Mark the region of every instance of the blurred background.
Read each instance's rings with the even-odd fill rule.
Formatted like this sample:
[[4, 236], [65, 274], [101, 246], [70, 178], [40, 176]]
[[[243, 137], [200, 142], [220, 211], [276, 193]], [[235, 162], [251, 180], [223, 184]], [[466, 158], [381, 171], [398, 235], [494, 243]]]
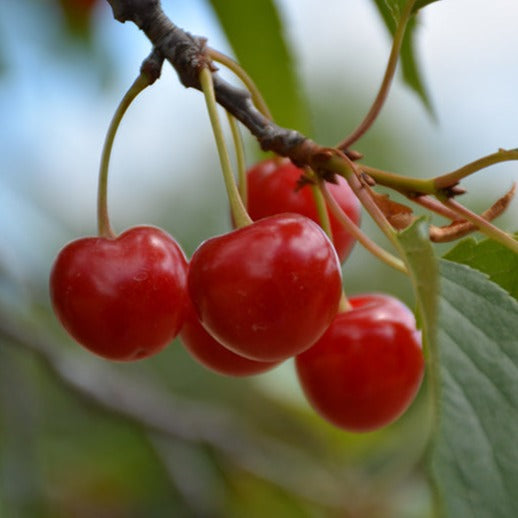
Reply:
[[[223, 378], [203, 369], [175, 342], [156, 357], [133, 364], [112, 364], [91, 356], [66, 336], [50, 310], [47, 283], [52, 260], [66, 241], [96, 232], [96, 197], [98, 164], [104, 137], [113, 112], [151, 48], [134, 25], [114, 22], [108, 3], [102, 0], [2, 0], [0, 19], [0, 395], [0, 518], [259, 517], [417, 518], [430, 516], [430, 494], [421, 461], [428, 428], [426, 401], [422, 395], [400, 421], [378, 432], [356, 435], [338, 431], [315, 416], [302, 397], [290, 361], [268, 373], [248, 379]], [[518, 4], [512, 0], [436, 2], [422, 11], [416, 36], [417, 56], [432, 108], [428, 111], [418, 97], [397, 78], [383, 112], [370, 132], [356, 146], [369, 165], [414, 176], [435, 176], [502, 148], [518, 146], [518, 31]], [[230, 228], [219, 164], [201, 94], [183, 88], [166, 65], [161, 79], [134, 102], [117, 133], [110, 171], [109, 201], [112, 223], [118, 231], [139, 223], [156, 224], [170, 232], [190, 255], [203, 239]], [[276, 0], [289, 60], [291, 82], [275, 72], [268, 99], [280, 124], [298, 128], [322, 144], [333, 145], [351, 131], [366, 113], [380, 83], [390, 46], [390, 37], [373, 2], [363, 0], [338, 1]], [[357, 246], [344, 268], [344, 283], [349, 294], [385, 290], [413, 305], [410, 283]], [[212, 47], [235, 54], [209, 1], [202, 0], [163, 0], [164, 9], [176, 24], [194, 34], [207, 36]], [[515, 164], [499, 164], [466, 181], [469, 192], [462, 201], [474, 210], [484, 210], [518, 178]], [[268, 32], [256, 44], [257, 59], [266, 63], [255, 78], [260, 85], [276, 66], [277, 55], [264, 56]], [[516, 230], [516, 203], [497, 222], [507, 230]], [[245, 133], [249, 166], [262, 157], [257, 147]], [[382, 238], [366, 216], [363, 229], [382, 244]], [[243, 13], [238, 23], [251, 28], [256, 20]]]

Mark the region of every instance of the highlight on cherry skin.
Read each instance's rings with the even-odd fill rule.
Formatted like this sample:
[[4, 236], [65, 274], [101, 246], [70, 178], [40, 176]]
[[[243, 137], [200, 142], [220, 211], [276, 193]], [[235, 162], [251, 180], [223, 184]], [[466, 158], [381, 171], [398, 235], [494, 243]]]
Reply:
[[[311, 187], [307, 185], [301, 187], [297, 183], [304, 171], [293, 164], [289, 159], [276, 158], [263, 160], [252, 167], [247, 171], [247, 179], [248, 201], [247, 208], [251, 218], [255, 221], [262, 218], [285, 212], [297, 213], [305, 216], [319, 224], [320, 221]], [[361, 204], [344, 178], [338, 175], [336, 179], [337, 183], [327, 183], [328, 190], [345, 213], [355, 224], [360, 225]], [[333, 240], [340, 261], [344, 262], [353, 247], [355, 240], [328, 209]]]
[[236, 354], [258, 361], [278, 362], [293, 356], [310, 347], [324, 333], [337, 312], [342, 292], [340, 263], [333, 245], [320, 227], [308, 218], [297, 214], [282, 214], [263, 219], [223, 235], [212, 238], [201, 244], [192, 256], [188, 274], [188, 291], [197, 315], [204, 328], [219, 342]]
[[297, 375], [305, 395], [311, 406], [326, 420], [338, 427], [353, 432], [363, 432], [375, 430], [396, 420], [410, 405], [418, 392], [424, 372], [424, 361], [421, 344], [421, 333], [417, 330], [414, 315], [402, 302], [388, 295], [368, 294], [349, 298], [352, 310], [338, 313], [329, 328], [315, 345], [296, 357], [295, 363]]
[[71, 242], [60, 251], [52, 267], [50, 278], [50, 295], [54, 311], [65, 328], [75, 340], [94, 353], [110, 360], [128, 361], [147, 357], [160, 351], [176, 337], [185, 319], [187, 292], [186, 288], [187, 260], [181, 248], [171, 236], [156, 227], [140, 226], [129, 229], [115, 238], [97, 237], [86, 237]]
[[195, 360], [209, 370], [215, 373], [227, 376], [240, 377], [253, 375], [265, 372], [272, 369], [277, 366], [280, 362], [266, 362], [249, 359], [235, 353], [225, 347], [211, 336], [202, 326], [197, 317], [195, 311], [189, 301], [185, 322], [180, 333], [180, 339], [185, 348]]

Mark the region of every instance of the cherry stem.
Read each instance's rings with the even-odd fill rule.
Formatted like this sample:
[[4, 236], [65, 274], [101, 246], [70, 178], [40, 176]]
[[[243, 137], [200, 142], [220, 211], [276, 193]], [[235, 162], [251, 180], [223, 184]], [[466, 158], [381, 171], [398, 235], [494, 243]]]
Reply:
[[236, 119], [227, 111], [227, 115], [233, 139], [236, 156], [236, 161], [238, 173], [237, 175], [238, 181], [238, 190], [243, 204], [246, 209], [248, 206], [248, 193], [246, 171], [246, 161], [243, 141]]
[[409, 197], [410, 200], [419, 205], [443, 217], [454, 221], [459, 219], [459, 215], [454, 211], [445, 206], [445, 205], [436, 199], [429, 196], [418, 196], [416, 197]]
[[474, 224], [480, 232], [495, 241], [500, 243], [509, 249], [518, 254], [518, 241], [509, 234], [503, 231], [479, 215], [474, 213], [453, 199], [445, 199], [441, 201], [445, 206], [454, 211], [462, 218]]
[[[305, 171], [306, 176], [318, 183], [311, 183], [312, 192], [316, 207], [321, 227], [334, 245], [334, 242], [330, 218], [326, 202], [322, 188], [323, 182], [318, 180], [317, 176], [311, 168], [307, 167], [306, 166]], [[342, 287], [342, 292], [339, 304], [338, 312], [340, 313], [352, 309], [352, 307], [348, 300], [344, 289]]]
[[155, 81], [143, 70], [131, 86], [122, 99], [115, 112], [109, 126], [105, 139], [102, 151], [99, 175], [98, 186], [97, 216], [98, 222], [98, 232], [99, 236], [112, 239], [116, 237], [109, 220], [107, 195], [108, 174], [110, 158], [114, 140], [121, 121], [126, 111], [134, 99], [148, 86]]
[[370, 187], [361, 181], [362, 170], [342, 152], [337, 155], [335, 154], [329, 158], [327, 166], [330, 170], [342, 175], [347, 181], [353, 191], [369, 214], [396, 249], [399, 250], [400, 246], [395, 233], [394, 229], [382, 211], [376, 203], [370, 193]]
[[394, 34], [392, 46], [384, 76], [377, 95], [368, 113], [358, 127], [337, 146], [340, 149], [346, 149], [358, 140], [373, 124], [380, 112], [388, 95], [389, 90], [395, 73], [403, 39], [408, 22], [411, 17], [413, 8], [416, 0], [409, 0], [406, 4]]
[[316, 208], [321, 228], [322, 228], [332, 242], [334, 242], [330, 219], [325, 200], [322, 192], [319, 186], [320, 183], [314, 171], [309, 167], [305, 167], [305, 176], [306, 176], [315, 183], [311, 183], [312, 193]]
[[498, 163], [508, 161], [518, 160], [518, 149], [507, 150], [501, 149], [495, 153], [482, 157], [459, 168], [449, 173], [429, 179], [412, 178], [365, 165], [361, 163], [360, 167], [364, 173], [371, 177], [376, 183], [393, 189], [407, 196], [418, 194], [440, 195], [444, 190], [451, 189], [463, 179], [485, 168]]
[[273, 120], [271, 113], [260, 91], [246, 71], [235, 61], [228, 56], [212, 48], [206, 50], [211, 59], [223, 65], [233, 72], [244, 84], [252, 97], [253, 102], [259, 111], [269, 120]]
[[201, 68], [199, 78], [204, 95], [218, 151], [225, 185], [232, 214], [235, 225], [239, 228], [252, 223], [252, 221], [248, 214], [242, 201], [236, 184], [228, 152], [218, 114], [218, 106], [216, 102], [212, 77], [212, 72], [206, 67]]
[[437, 177], [433, 180], [436, 191], [456, 185], [459, 181], [472, 174], [480, 170], [500, 162], [515, 160], [518, 160], [518, 149], [506, 150], [500, 148], [497, 152], [486, 156], [467, 164], [456, 170], [447, 174]]
[[320, 187], [321, 191], [330, 209], [334, 215], [351, 235], [363, 246], [371, 253], [391, 267], [403, 273], [408, 274], [408, 271], [403, 261], [393, 255], [378, 245], [367, 236], [349, 217], [342, 209], [334, 199], [327, 188], [326, 184], [321, 182]]
[[344, 290], [342, 288], [342, 292], [338, 308], [338, 313], [341, 313], [352, 310], [353, 308], [346, 295]]

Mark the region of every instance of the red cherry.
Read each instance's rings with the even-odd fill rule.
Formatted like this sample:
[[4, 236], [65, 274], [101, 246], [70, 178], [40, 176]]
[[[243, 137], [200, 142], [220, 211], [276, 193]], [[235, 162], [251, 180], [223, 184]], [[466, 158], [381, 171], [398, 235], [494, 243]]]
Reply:
[[149, 356], [164, 348], [179, 332], [185, 318], [187, 261], [180, 247], [168, 234], [155, 227], [136, 227], [126, 231], [116, 238], [90, 237], [75, 240], [64, 247], [58, 255], [51, 271], [50, 282], [51, 299], [56, 314], [65, 328], [78, 342], [91, 351], [106, 358], [116, 360], [133, 360]]
[[270, 370], [279, 364], [279, 362], [263, 362], [249, 359], [239, 355], [229, 350], [211, 336], [203, 327], [199, 321], [193, 308], [190, 302], [186, 319], [180, 334], [181, 341], [190, 354], [200, 363], [213, 372], [229, 376], [245, 376], [257, 374]]
[[77, 16], [81, 15], [85, 16], [92, 12], [98, 0], [59, 0], [58, 2], [63, 10], [68, 14], [73, 14]]
[[424, 370], [420, 332], [416, 330], [415, 320], [411, 311], [398, 300], [386, 295], [373, 294], [350, 298], [353, 309], [338, 314], [326, 332], [316, 344], [296, 358], [296, 371], [303, 390], [310, 403], [323, 418], [344, 429], [357, 432], [374, 430], [388, 424], [398, 418], [412, 402], [420, 386]]
[[[297, 183], [304, 171], [298, 168], [289, 160], [269, 159], [260, 162], [247, 172], [248, 202], [248, 211], [253, 221], [269, 216], [285, 212], [299, 213], [318, 223], [320, 222], [311, 188], [307, 185], [299, 188]], [[328, 189], [344, 212], [349, 216], [354, 223], [359, 224], [360, 220], [360, 209], [361, 205], [344, 178], [337, 176], [337, 184], [328, 183]], [[333, 239], [339, 258], [343, 262], [351, 250], [354, 243], [354, 239], [332, 213], [329, 213]]]
[[340, 265], [334, 248], [320, 227], [307, 218], [296, 214], [284, 214], [266, 218], [227, 234], [210, 239], [200, 245], [192, 257], [188, 277], [189, 294], [202, 324], [210, 334], [225, 346], [240, 355], [260, 361], [281, 361], [310, 347], [324, 332], [336, 314], [342, 291]]

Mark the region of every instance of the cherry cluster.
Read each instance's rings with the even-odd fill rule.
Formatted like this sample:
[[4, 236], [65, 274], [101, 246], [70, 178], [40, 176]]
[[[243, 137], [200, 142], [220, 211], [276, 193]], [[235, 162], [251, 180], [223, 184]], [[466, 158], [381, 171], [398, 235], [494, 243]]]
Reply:
[[[89, 237], [72, 241], [60, 251], [51, 271], [50, 290], [53, 307], [62, 324], [75, 340], [91, 351], [107, 359], [125, 361], [148, 357], [160, 351], [177, 336], [194, 358], [210, 370], [224, 375], [243, 376], [262, 373], [293, 357], [300, 383], [308, 400], [320, 415], [337, 426], [352, 431], [372, 430], [393, 421], [408, 407], [418, 391], [424, 367], [420, 336], [412, 311], [389, 295], [373, 294], [352, 297], [346, 302], [342, 288], [341, 264], [348, 255], [355, 241], [332, 214], [328, 213], [333, 241], [323, 232], [310, 186], [299, 183], [303, 171], [284, 158], [263, 160], [247, 172], [248, 211], [253, 223], [203, 242], [189, 261], [174, 239], [158, 228], [147, 226], [135, 227], [116, 237]], [[328, 189], [343, 211], [357, 224], [360, 219], [360, 205], [346, 181], [340, 178]]]

